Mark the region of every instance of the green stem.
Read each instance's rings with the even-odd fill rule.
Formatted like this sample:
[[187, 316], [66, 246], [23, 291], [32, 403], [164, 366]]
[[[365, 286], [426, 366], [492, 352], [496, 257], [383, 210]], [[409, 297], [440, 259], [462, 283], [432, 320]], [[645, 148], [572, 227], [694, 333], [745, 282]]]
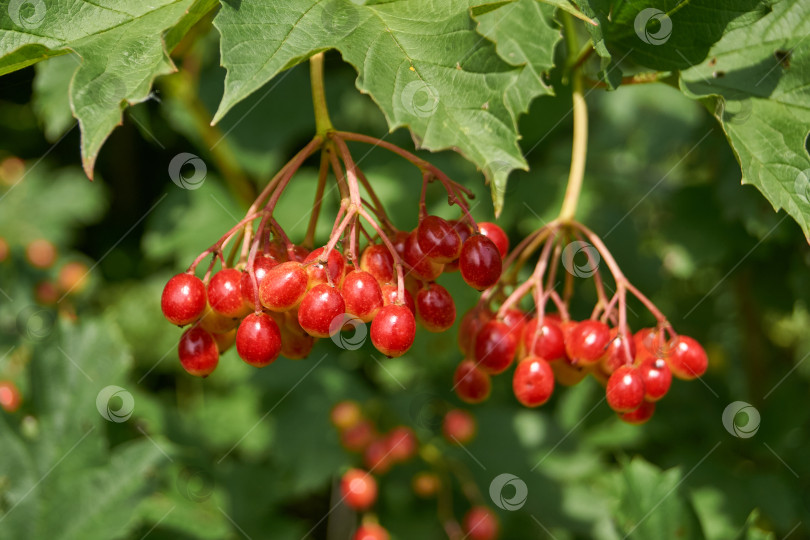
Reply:
[[323, 136], [334, 129], [329, 116], [325, 95], [324, 82], [324, 53], [318, 53], [310, 58], [310, 69], [311, 87], [317, 134]]
[[[572, 92], [573, 127], [572, 157], [567, 188], [559, 217], [559, 221], [568, 222], [573, 220], [581, 191], [584, 175], [587, 150], [588, 128], [587, 106], [583, 95], [583, 78], [579, 69], [574, 69], [571, 74]], [[575, 58], [578, 53], [578, 45], [572, 18], [567, 14], [563, 14], [565, 38], [569, 53], [569, 58]]]

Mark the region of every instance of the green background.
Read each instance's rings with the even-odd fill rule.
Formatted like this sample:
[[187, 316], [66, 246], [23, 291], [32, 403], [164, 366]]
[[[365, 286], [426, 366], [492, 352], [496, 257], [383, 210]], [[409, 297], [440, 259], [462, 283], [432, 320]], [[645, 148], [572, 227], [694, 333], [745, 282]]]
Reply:
[[[334, 503], [333, 483], [358, 458], [343, 451], [327, 417], [331, 405], [344, 398], [359, 400], [383, 427], [406, 423], [468, 469], [484, 494], [497, 474], [512, 472], [528, 484], [528, 499], [519, 512], [498, 511], [504, 538], [758, 538], [810, 536], [810, 479], [807, 392], [810, 348], [807, 280], [810, 250], [797, 224], [772, 208], [751, 186], [740, 187], [740, 169], [716, 120], [699, 104], [666, 85], [648, 85], [588, 93], [591, 127], [585, 185], [577, 217], [603, 238], [630, 279], [667, 314], [677, 331], [698, 338], [710, 354], [709, 370], [702, 381], [676, 382], [646, 426], [623, 425], [601, 400], [603, 389], [590, 378], [574, 388], [557, 388], [551, 402], [537, 410], [525, 410], [513, 399], [509, 375], [496, 377], [491, 400], [472, 409], [479, 423], [478, 436], [464, 451], [442, 443], [435, 411], [459, 403], [451, 390], [452, 373], [460, 358], [453, 331], [437, 335], [420, 331], [412, 351], [398, 360], [381, 359], [369, 344], [351, 353], [322, 340], [306, 361], [281, 360], [257, 372], [228, 351], [214, 375], [201, 381], [183, 373], [174, 351], [180, 332], [161, 317], [159, 299], [163, 284], [235, 223], [247, 206], [233, 182], [224, 180], [192, 114], [171, 86], [171, 77], [159, 79], [152, 99], [131, 108], [100, 153], [93, 184], [83, 176], [78, 158], [79, 133], [59, 92], [66, 80], [47, 81], [31, 67], [4, 77], [0, 90], [0, 159], [15, 155], [26, 161], [24, 177], [0, 176], [0, 234], [11, 246], [10, 256], [0, 264], [0, 376], [18, 384], [25, 399], [19, 412], [0, 414], [0, 538], [327, 538], [327, 527], [351, 526], [353, 515], [340, 509], [322, 520]], [[239, 104], [218, 124], [227, 146], [249, 178], [264, 182], [310, 138], [314, 128], [305, 64], [285, 72]], [[511, 174], [500, 222], [514, 243], [556, 215], [564, 192], [570, 156], [570, 95], [557, 80], [557, 95], [538, 98], [520, 122], [521, 146], [531, 171]], [[421, 501], [410, 492], [410, 477], [428, 466], [416, 460], [380, 478], [379, 518], [396, 539], [443, 537], [433, 501]], [[336, 127], [375, 135], [413, 149], [405, 129], [389, 135], [380, 109], [354, 88], [355, 72], [334, 53], [327, 55], [327, 95]], [[353, 145], [356, 157], [400, 228], [416, 226], [419, 171], [390, 154]], [[318, 163], [309, 161], [293, 181], [276, 215], [294, 241], [302, 240]], [[38, 306], [33, 288], [72, 259], [91, 265], [89, 290], [53, 305]], [[480, 171], [455, 153], [421, 154], [477, 193], [473, 214], [479, 220], [493, 220], [492, 204]], [[223, 92], [224, 70], [218, 66], [216, 33], [199, 42], [199, 95], [210, 119]], [[209, 169], [200, 189], [182, 190], [167, 177], [168, 162], [181, 151], [198, 154]], [[122, 423], [106, 422], [95, 408], [97, 392], [108, 385], [120, 385], [135, 398], [133, 417]], [[747, 401], [761, 412], [761, 426], [752, 438], [735, 438], [722, 426], [722, 411], [733, 401]], [[24, 246], [37, 237], [56, 243], [60, 258], [51, 270], [35, 270], [24, 259]], [[460, 314], [473, 305], [477, 296], [454, 274], [440, 279], [454, 296]], [[337, 202], [335, 191], [319, 222], [319, 239], [327, 239]], [[587, 318], [594, 299], [585, 285], [573, 308], [575, 317]], [[436, 186], [429, 194], [430, 211], [454, 217]], [[630, 317], [633, 329], [652, 324], [651, 316]], [[457, 489], [454, 508], [459, 519], [467, 507]], [[64, 56], [48, 63], [76, 61]]]

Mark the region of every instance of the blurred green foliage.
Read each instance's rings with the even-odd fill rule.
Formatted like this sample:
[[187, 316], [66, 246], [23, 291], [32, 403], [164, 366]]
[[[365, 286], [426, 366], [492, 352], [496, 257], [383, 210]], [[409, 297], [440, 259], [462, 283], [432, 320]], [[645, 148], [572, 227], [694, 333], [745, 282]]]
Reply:
[[[78, 165], [78, 133], [66, 120], [65, 78], [49, 71], [55, 60], [5, 77], [0, 93], [1, 159], [17, 155], [25, 161], [25, 171], [0, 170], [0, 234], [11, 248], [0, 269], [0, 377], [17, 383], [24, 400], [18, 412], [0, 414], [0, 538], [326, 538], [329, 521], [351, 522], [353, 515], [332, 509], [334, 479], [357, 459], [343, 450], [327, 416], [332, 405], [342, 399], [359, 400], [382, 427], [406, 423], [466, 469], [485, 495], [493, 477], [508, 471], [527, 483], [529, 496], [520, 511], [498, 510], [506, 539], [539, 538], [574, 539], [765, 538], [810, 536], [810, 479], [807, 393], [810, 250], [797, 224], [774, 211], [752, 187], [739, 187], [740, 170], [719, 127], [702, 106], [669, 87], [648, 85], [589, 95], [591, 130], [585, 187], [577, 217], [604, 238], [629, 278], [667, 313], [676, 329], [704, 342], [711, 357], [709, 371], [701, 382], [676, 382], [650, 422], [638, 428], [621, 423], [601, 401], [602, 389], [591, 377], [574, 388], [558, 388], [550, 403], [537, 410], [522, 409], [512, 396], [509, 376], [496, 378], [491, 400], [472, 409], [479, 423], [478, 437], [464, 449], [443, 443], [435, 410], [459, 403], [451, 390], [452, 372], [460, 359], [453, 331], [440, 335], [419, 332], [414, 348], [400, 360], [381, 359], [369, 344], [357, 351], [342, 351], [325, 339], [305, 361], [281, 360], [258, 372], [227, 352], [214, 375], [202, 381], [184, 374], [175, 356], [180, 331], [161, 318], [159, 299], [164, 282], [237, 222], [245, 207], [232, 183], [225, 181], [191, 107], [158, 79], [156, 98], [131, 108], [99, 157], [97, 179], [90, 185]], [[311, 136], [313, 126], [306, 66], [298, 66], [238, 104], [219, 127], [222, 141], [258, 188]], [[501, 222], [514, 243], [556, 215], [564, 190], [570, 156], [570, 95], [557, 83], [557, 95], [539, 98], [521, 121], [522, 148], [532, 169], [511, 176]], [[417, 499], [409, 490], [412, 474], [429, 466], [418, 460], [382, 476], [379, 519], [397, 539], [443, 537], [434, 502]], [[354, 87], [354, 72], [334, 54], [327, 56], [328, 99], [335, 125], [413, 147], [405, 131], [389, 134], [380, 110]], [[382, 151], [357, 146], [356, 157], [400, 228], [416, 225], [419, 172]], [[318, 164], [308, 162], [283, 198], [277, 217], [296, 242], [303, 237]], [[215, 33], [195, 44], [200, 97], [210, 119], [223, 88], [224, 70], [217, 65]], [[422, 154], [477, 194], [473, 216], [492, 220], [492, 207], [480, 173], [456, 153]], [[34, 294], [37, 283], [55, 281], [60, 266], [71, 259], [87, 262], [91, 286], [46, 304]], [[167, 164], [179, 151], [199, 154], [209, 167], [201, 188], [183, 191], [167, 177]], [[760, 430], [748, 440], [733, 437], [720, 420], [726, 405], [737, 400], [752, 403], [762, 415]], [[60, 252], [53, 268], [37, 270], [26, 261], [25, 247], [37, 237], [51, 240]], [[97, 408], [97, 394], [112, 384], [131, 394], [135, 409], [126, 421], [108, 421], [101, 415], [126, 408], [121, 395]], [[462, 314], [477, 299], [456, 275], [444, 279]], [[334, 191], [317, 226], [320, 240], [327, 237], [338, 201]], [[575, 316], [587, 317], [593, 293], [585, 288], [574, 307]], [[451, 217], [444, 198], [433, 192], [429, 211]], [[462, 494], [456, 489], [454, 511], [459, 518], [466, 509]], [[636, 329], [652, 321], [642, 316], [630, 321]]]

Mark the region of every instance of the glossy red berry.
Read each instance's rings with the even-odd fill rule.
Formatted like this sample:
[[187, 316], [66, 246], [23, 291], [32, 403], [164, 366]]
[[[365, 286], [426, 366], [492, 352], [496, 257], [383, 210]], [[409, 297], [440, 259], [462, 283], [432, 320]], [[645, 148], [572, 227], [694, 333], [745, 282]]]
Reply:
[[176, 325], [181, 326], [191, 323], [203, 315], [206, 305], [206, 288], [202, 281], [194, 275], [185, 273], [176, 275], [169, 280], [164, 288], [161, 299], [161, 309], [167, 320]]
[[180, 361], [183, 367], [189, 374], [202, 377], [209, 375], [217, 366], [219, 358], [219, 354], [216, 343], [213, 338], [208, 332], [197, 326], [193, 326], [184, 332], [178, 344], [178, 353]]
[[665, 360], [661, 358], [653, 358], [651, 357], [644, 360], [638, 365], [637, 369], [644, 383], [645, 391], [645, 400], [653, 402], [659, 400], [668, 392], [671, 385], [672, 376], [669, 368]]
[[644, 359], [648, 357], [661, 357], [665, 352], [662, 346], [658, 329], [654, 328], [642, 328], [633, 335], [633, 340], [635, 347], [637, 359]]
[[404, 301], [400, 302], [398, 298], [398, 287], [394, 284], [382, 284], [381, 289], [384, 306], [391, 305], [404, 304], [415, 316], [416, 310], [415, 303], [412, 295], [407, 289], [403, 289], [403, 297]]
[[463, 316], [460, 323], [457, 340], [460, 351], [466, 356], [473, 356], [477, 336], [483, 326], [488, 322], [493, 319], [494, 314], [487, 309], [474, 307]]
[[499, 525], [497, 517], [489, 508], [482, 506], [473, 506], [465, 515], [462, 522], [462, 526], [466, 534], [467, 540], [494, 540], [498, 538], [499, 530]]
[[642, 404], [645, 394], [645, 389], [643, 380], [638, 370], [631, 366], [622, 366], [615, 370], [608, 380], [606, 390], [606, 394], [608, 405], [614, 410], [618, 412], [629, 412], [635, 410]]
[[392, 282], [395, 278], [394, 259], [386, 246], [381, 244], [371, 244], [365, 248], [360, 258], [360, 269], [371, 274], [380, 284]]
[[238, 355], [247, 363], [256, 367], [263, 367], [273, 362], [279, 355], [281, 351], [281, 335], [278, 325], [268, 314], [260, 312], [251, 314], [245, 317], [239, 326], [236, 337], [236, 347]]
[[378, 282], [371, 273], [360, 270], [353, 270], [346, 275], [341, 288], [345, 304], [346, 313], [350, 314], [365, 322], [370, 322], [383, 306], [383, 297], [381, 288]]
[[603, 357], [601, 360], [601, 367], [606, 374], [611, 374], [620, 366], [633, 364], [636, 354], [636, 342], [632, 337], [619, 334], [618, 328], [611, 329], [610, 339]]
[[416, 237], [422, 252], [435, 262], [444, 263], [450, 262], [458, 258], [460, 253], [462, 243], [458, 233], [451, 223], [438, 216], [429, 215], [423, 218], [419, 223]]
[[519, 347], [528, 319], [527, 314], [520, 309], [510, 308], [503, 313], [501, 319], [509, 328], [511, 333], [515, 338]]
[[638, 408], [632, 411], [619, 414], [619, 417], [626, 423], [638, 425], [647, 422], [654, 414], [656, 404], [653, 402], [644, 401]]
[[433, 281], [442, 274], [443, 268], [443, 264], [437, 262], [426, 254], [421, 248], [417, 240], [417, 234], [415, 230], [408, 237], [405, 242], [404, 249], [404, 260], [410, 268], [409, 273], [411, 273], [421, 280], [426, 281]]
[[479, 403], [485, 400], [489, 397], [491, 390], [491, 380], [489, 375], [485, 372], [477, 367], [475, 361], [467, 359], [461, 362], [458, 366], [454, 374], [454, 389], [457, 395], [462, 401], [472, 404]]
[[372, 523], [363, 523], [357, 530], [352, 540], [391, 540], [387, 530], [378, 524]]
[[549, 317], [545, 316], [541, 324], [537, 318], [533, 318], [526, 324], [523, 335], [523, 349], [526, 355], [540, 357], [550, 362], [564, 358], [566, 354], [563, 334], [558, 324]]
[[459, 258], [459, 267], [462, 277], [466, 283], [475, 289], [482, 290], [489, 288], [497, 282], [501, 275], [502, 267], [502, 259], [497, 247], [490, 239], [481, 234], [473, 234], [464, 242]]
[[0, 382], [0, 406], [7, 412], [11, 413], [16, 411], [20, 407], [22, 400], [22, 396], [18, 388], [12, 381], [4, 380]]
[[333, 324], [334, 321], [339, 319], [342, 323], [343, 316], [346, 312], [345, 303], [343, 297], [338, 289], [325, 283], [321, 283], [307, 292], [302, 301], [298, 311], [298, 321], [302, 328], [313, 337], [328, 337], [340, 330], [342, 324]]
[[519, 362], [516, 367], [513, 377], [513, 392], [518, 401], [526, 407], [535, 407], [546, 403], [552, 395], [554, 387], [554, 374], [548, 362], [542, 358], [530, 356]]
[[346, 505], [354, 509], [362, 511], [371, 507], [376, 500], [377, 494], [377, 485], [373, 476], [368, 472], [358, 469], [349, 469], [343, 476], [341, 480], [341, 492]]
[[681, 335], [669, 342], [669, 352], [667, 359], [672, 375], [680, 379], [689, 380], [702, 376], [705, 372], [708, 366], [708, 358], [704, 349], [697, 341], [690, 337]]
[[604, 355], [607, 346], [610, 340], [610, 329], [606, 324], [599, 321], [591, 320], [584, 320], [574, 325], [565, 339], [566, 351], [568, 356], [573, 363], [587, 365], [595, 363]]
[[394, 235], [389, 238], [394, 248], [400, 259], [404, 260], [405, 252], [405, 245], [411, 233], [404, 231], [397, 231]]
[[467, 411], [460, 409], [452, 409], [445, 414], [443, 421], [442, 428], [442, 432], [445, 438], [449, 441], [458, 444], [465, 444], [471, 441], [474, 437], [476, 433], [476, 422], [474, 417]]
[[439, 284], [431, 282], [417, 292], [416, 299], [416, 316], [420, 323], [430, 332], [442, 332], [448, 329], [453, 325], [456, 315], [456, 309], [453, 299], [447, 290]]
[[481, 233], [491, 239], [497, 247], [502, 258], [504, 258], [508, 255], [509, 249], [509, 240], [506, 234], [500, 226], [490, 222], [483, 222], [478, 224]]
[[260, 286], [260, 299], [263, 306], [271, 311], [282, 312], [296, 307], [301, 301], [307, 291], [309, 282], [309, 275], [301, 263], [292, 261], [279, 264], [268, 271]]
[[[452, 220], [450, 223], [459, 235], [462, 245], [472, 233], [472, 229], [469, 224], [462, 220]], [[446, 273], [458, 271], [459, 267], [459, 262], [457, 257], [456, 259], [450, 262], [446, 263], [443, 271]]]
[[254, 284], [249, 272], [245, 271], [242, 274], [240, 284], [240, 291], [245, 302], [251, 310], [255, 309], [254, 299], [256, 294], [258, 294], [259, 287], [267, 274], [271, 269], [279, 264], [277, 260], [269, 256], [257, 256], [254, 261], [253, 271], [257, 282], [257, 286], [254, 290]]
[[474, 356], [479, 368], [491, 374], [497, 374], [506, 370], [513, 362], [518, 345], [516, 337], [505, 323], [497, 320], [491, 320], [484, 325], [476, 337]]
[[233, 318], [239, 318], [244, 316], [250, 311], [242, 296], [241, 291], [241, 286], [242, 272], [232, 268], [228, 268], [215, 273], [212, 277], [207, 288], [208, 301], [212, 309], [223, 316]]
[[382, 308], [372, 321], [370, 331], [371, 340], [376, 349], [388, 357], [395, 357], [402, 356], [412, 345], [415, 337], [416, 325], [414, 316], [408, 307], [399, 305], [387, 305]]
[[330, 278], [333, 286], [339, 286], [344, 274], [345, 260], [342, 254], [334, 249], [330, 250], [327, 261], [323, 262], [321, 260], [325, 247], [321, 247], [314, 250], [306, 256], [304, 263], [310, 263], [306, 267], [310, 277], [309, 287], [313, 287], [322, 283], [328, 283]]

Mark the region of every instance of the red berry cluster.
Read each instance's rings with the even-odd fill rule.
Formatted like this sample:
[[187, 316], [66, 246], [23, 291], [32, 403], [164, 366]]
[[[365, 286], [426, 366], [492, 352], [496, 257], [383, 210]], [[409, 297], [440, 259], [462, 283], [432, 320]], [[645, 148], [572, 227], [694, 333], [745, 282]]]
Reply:
[[[355, 401], [342, 401], [334, 406], [330, 415], [331, 422], [337, 428], [341, 443], [348, 451], [361, 456], [363, 468], [353, 468], [344, 473], [341, 482], [343, 502], [356, 511], [365, 513], [362, 524], [354, 535], [354, 540], [364, 540], [388, 538], [388, 533], [369, 512], [376, 502], [379, 488], [378, 479], [396, 465], [419, 457], [429, 465], [436, 465], [437, 460], [446, 459], [433, 443], [420, 441], [410, 427], [399, 425], [382, 434]], [[480, 503], [481, 495], [476, 493], [477, 500], [473, 502], [460, 524], [451, 524], [464, 534], [451, 535], [481, 540], [495, 540], [498, 536], [499, 526], [497, 518], [492, 511]], [[470, 442], [476, 435], [476, 421], [469, 412], [459, 409], [450, 409], [443, 415], [442, 434], [448, 443], [458, 445]], [[437, 497], [443, 486], [440, 476], [432, 470], [422, 470], [412, 476], [412, 489], [419, 497], [427, 498]], [[467, 489], [462, 489], [466, 494], [477, 492], [477, 488], [467, 484]], [[443, 464], [440, 469], [448, 469]], [[470, 482], [465, 478], [460, 481]]]
[[[180, 338], [179, 355], [182, 366], [191, 374], [205, 377], [216, 368], [220, 355], [235, 343], [238, 355], [251, 366], [264, 367], [281, 355], [294, 359], [306, 358], [318, 338], [333, 337], [340, 345], [344, 341], [337, 334], [370, 322], [369, 336], [376, 349], [388, 357], [402, 356], [414, 342], [417, 321], [430, 332], [443, 332], [453, 325], [456, 317], [455, 303], [446, 289], [434, 281], [443, 273], [459, 270], [464, 281], [477, 290], [484, 290], [498, 281], [508, 243], [502, 230], [494, 224], [477, 224], [470, 216], [466, 199], [471, 194], [429, 164], [394, 146], [395, 152], [415, 162], [424, 172], [418, 226], [408, 233], [394, 228], [370, 184], [352, 160], [345, 142], [355, 135], [333, 132], [325, 141], [318, 136], [279, 172], [250, 208], [245, 218], [196, 259], [187, 272], [172, 277], [164, 288], [161, 305], [165, 318], [179, 326], [192, 325]], [[272, 214], [282, 193], [303, 160], [320, 147], [323, 151], [320, 178], [325, 182], [330, 166], [343, 196], [332, 233], [326, 245], [310, 251], [321, 200], [316, 200], [307, 237], [301, 245], [292, 244]], [[426, 213], [425, 196], [427, 185], [437, 179], [446, 190], [450, 201], [462, 210], [461, 219], [451, 221]], [[196, 266], [209, 254], [213, 258], [203, 280], [195, 275]], [[241, 236], [242, 248], [233, 248], [227, 262], [223, 254], [228, 242]], [[373, 202], [368, 204], [360, 192], [361, 185]], [[223, 269], [210, 275], [218, 259]], [[361, 251], [357, 248], [364, 237], [367, 245]]]
[[[459, 334], [459, 348], [466, 358], [456, 368], [453, 387], [460, 399], [471, 404], [487, 400], [491, 389], [491, 376], [503, 373], [517, 361], [513, 374], [512, 386], [515, 397], [524, 406], [535, 407], [548, 402], [557, 382], [568, 387], [579, 382], [589, 373], [605, 386], [608, 405], [628, 423], [643, 423], [652, 416], [656, 402], [668, 392], [673, 375], [686, 381], [700, 376], [707, 370], [708, 358], [700, 344], [690, 337], [677, 335], [658, 309], [628, 282], [599, 238], [580, 224], [572, 223], [565, 225], [552, 223], [529, 237], [507, 258], [507, 262], [524, 263], [533, 250], [544, 247], [534, 271], [522, 284], [515, 283], [519, 268], [504, 274], [504, 281], [482, 295], [481, 301], [462, 318]], [[550, 259], [553, 248], [558, 256], [569, 239], [568, 227], [584, 234], [591, 249], [587, 254], [592, 265], [586, 273], [594, 278], [599, 299], [590, 318], [578, 322], [570, 319], [567, 300], [563, 300], [553, 287], [558, 258]], [[632, 335], [626, 320], [626, 295], [628, 291], [637, 297], [658, 320], [657, 328], [646, 328]], [[597, 256], [607, 264], [616, 283], [616, 293], [608, 300], [596, 262]], [[525, 311], [518, 306], [529, 297], [535, 303], [533, 311]], [[546, 302], [550, 300], [556, 305], [559, 313], [545, 313]], [[491, 307], [498, 299], [501, 303], [496, 311]]]

